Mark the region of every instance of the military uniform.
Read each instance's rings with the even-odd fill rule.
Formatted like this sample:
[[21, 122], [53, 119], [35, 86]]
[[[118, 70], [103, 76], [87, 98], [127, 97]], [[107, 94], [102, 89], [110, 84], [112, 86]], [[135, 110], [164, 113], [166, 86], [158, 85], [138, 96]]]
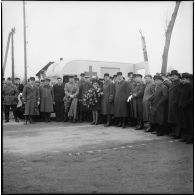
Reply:
[[3, 102], [5, 114], [5, 118], [6, 122], [9, 122], [9, 115], [10, 107], [12, 108], [13, 114], [16, 122], [18, 122], [18, 120], [16, 112], [16, 108], [18, 101], [18, 93], [17, 89], [15, 85], [11, 83], [6, 83], [3, 87]]

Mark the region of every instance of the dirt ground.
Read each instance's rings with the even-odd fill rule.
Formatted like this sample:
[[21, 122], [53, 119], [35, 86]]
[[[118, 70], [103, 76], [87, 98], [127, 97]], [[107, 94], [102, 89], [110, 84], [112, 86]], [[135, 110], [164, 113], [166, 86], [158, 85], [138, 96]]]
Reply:
[[93, 126], [86, 123], [59, 123], [55, 122], [47, 123], [38, 123], [25, 126], [22, 122], [18, 123], [11, 122], [3, 125], [3, 193], [7, 194], [36, 193], [173, 193], [193, 193], [193, 145], [174, 140], [167, 136], [157, 136], [153, 134], [147, 133], [141, 130], [137, 131], [131, 128], [124, 129], [115, 127], [110, 127], [106, 128], [101, 125]]

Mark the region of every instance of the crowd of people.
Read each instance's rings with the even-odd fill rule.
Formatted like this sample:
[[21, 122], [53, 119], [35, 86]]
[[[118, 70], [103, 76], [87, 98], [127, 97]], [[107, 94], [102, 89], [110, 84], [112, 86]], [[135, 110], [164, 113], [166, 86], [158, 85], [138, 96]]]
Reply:
[[82, 73], [80, 74], [80, 78], [71, 76], [69, 78], [69, 82], [64, 83], [61, 77], [56, 78], [56, 83], [51, 83], [49, 78], [35, 81], [35, 77], [30, 77], [26, 85], [21, 84], [19, 78], [15, 78], [15, 83], [9, 78], [3, 80], [3, 102], [5, 117], [5, 122], [9, 122], [9, 112], [11, 107], [15, 121], [18, 122], [22, 117], [25, 121], [25, 125], [39, 121], [50, 122], [50, 118], [51, 113], [55, 113], [55, 120], [58, 122], [91, 122], [92, 125], [104, 124], [105, 127], [111, 126], [126, 127], [133, 127], [137, 130], [143, 130], [146, 132], [150, 132], [159, 136], [168, 135], [175, 139], [179, 139], [187, 143], [193, 143], [193, 135], [194, 119], [193, 117], [194, 109], [193, 75], [188, 73], [179, 74], [177, 70], [173, 70], [166, 75], [162, 73], [158, 73], [152, 77], [151, 75], [145, 75], [144, 77], [140, 74], [128, 73], [128, 81], [124, 78], [122, 72], [118, 72], [112, 78], [108, 73], [104, 74], [104, 79], [91, 78]]

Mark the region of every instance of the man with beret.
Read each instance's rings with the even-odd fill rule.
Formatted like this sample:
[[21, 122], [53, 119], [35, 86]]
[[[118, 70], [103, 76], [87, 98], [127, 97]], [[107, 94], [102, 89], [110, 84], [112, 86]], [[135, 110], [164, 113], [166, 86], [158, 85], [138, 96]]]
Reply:
[[194, 122], [193, 114], [193, 110], [194, 106], [193, 103], [194, 99], [193, 86], [190, 81], [190, 74], [188, 73], [183, 73], [182, 76], [180, 91], [179, 102], [179, 124], [181, 132], [181, 136], [182, 140], [180, 141], [184, 141], [187, 143], [193, 143], [193, 120]]
[[129, 83], [127, 81], [123, 80], [122, 72], [117, 72], [117, 81], [118, 81], [115, 85], [115, 90], [114, 107], [114, 117], [119, 119], [119, 124], [116, 126], [121, 127], [121, 125], [124, 129], [126, 126], [126, 120], [128, 116], [128, 113], [127, 100], [129, 96], [130, 90]]
[[3, 101], [5, 116], [5, 121], [6, 123], [9, 122], [9, 116], [10, 106], [12, 109], [13, 113], [15, 121], [15, 122], [19, 122], [16, 111], [16, 107], [18, 102], [18, 97], [17, 99], [18, 93], [17, 87], [13, 84], [12, 83], [11, 79], [12, 78], [8, 77], [6, 82], [3, 87]]
[[171, 127], [171, 136], [173, 136], [173, 138], [178, 139], [180, 138], [180, 134], [179, 121], [179, 97], [181, 84], [179, 79], [180, 75], [177, 70], [172, 70], [170, 76], [171, 74], [171, 78], [172, 84], [169, 89], [169, 93], [168, 100], [169, 104], [168, 105], [168, 123], [170, 123]]
[[160, 136], [164, 135], [166, 130], [165, 126], [167, 119], [167, 108], [166, 110], [167, 105], [168, 93], [168, 88], [163, 84], [163, 80], [161, 76], [159, 75], [155, 75], [154, 77], [155, 87], [153, 95], [148, 99], [150, 102], [150, 115], [151, 113], [149, 120], [150, 118], [150, 128], [149, 132], [151, 132], [156, 131], [158, 136]]
[[[143, 120], [144, 122], [148, 122], [150, 118], [150, 100], [149, 102], [150, 97], [154, 94], [155, 86], [155, 84], [153, 80], [151, 75], [145, 75], [144, 79], [145, 79], [146, 86], [145, 87], [143, 99]], [[146, 133], [148, 130], [150, 129], [146, 130]]]
[[24, 85], [22, 83], [21, 85], [20, 78], [15, 78], [15, 84], [19, 93], [22, 93], [23, 91]]
[[134, 117], [137, 119], [137, 124], [138, 124], [135, 129], [138, 130], [139, 130], [143, 129], [144, 125], [143, 118], [143, 98], [145, 87], [145, 85], [142, 80], [142, 76], [141, 74], [137, 74], [136, 77], [136, 85], [133, 91], [132, 96], [133, 108]]
[[36, 115], [40, 115], [39, 114], [38, 106], [40, 102], [40, 98], [39, 91], [38, 87], [36, 87], [35, 82], [35, 77], [31, 77], [30, 76], [29, 81], [24, 87], [22, 96], [24, 101], [25, 107], [25, 113], [24, 111], [25, 119], [25, 123], [23, 124], [27, 125], [27, 120], [29, 115], [29, 119], [30, 123], [34, 123], [33, 122], [32, 116]]
[[53, 91], [54, 97], [55, 107], [56, 121], [59, 122], [63, 121], [64, 119], [64, 104], [63, 99], [65, 95], [64, 91], [64, 87], [65, 87], [62, 81], [62, 79], [63, 78], [59, 77], [57, 79], [57, 85], [56, 83], [53, 87]]
[[103, 95], [101, 101], [101, 114], [105, 116], [106, 116], [107, 120], [107, 123], [103, 126], [107, 127], [111, 125], [111, 118], [114, 113], [114, 100], [115, 90], [115, 86], [111, 81], [108, 73], [105, 73], [104, 75], [104, 79], [105, 81], [103, 85]]
[[54, 112], [53, 111], [54, 98], [53, 89], [51, 85], [50, 87], [50, 79], [48, 78], [46, 78], [45, 81], [44, 85], [43, 85], [39, 87], [40, 99], [40, 112], [42, 112], [44, 116], [45, 120], [45, 122], [50, 122], [50, 113]]

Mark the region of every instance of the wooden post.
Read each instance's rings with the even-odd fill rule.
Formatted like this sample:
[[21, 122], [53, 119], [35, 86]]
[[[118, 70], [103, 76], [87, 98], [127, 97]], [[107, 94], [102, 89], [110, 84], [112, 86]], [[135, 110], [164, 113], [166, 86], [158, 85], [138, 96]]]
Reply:
[[24, 77], [25, 85], [27, 82], [27, 58], [26, 43], [26, 22], [25, 7], [25, 1], [23, 1], [23, 20], [24, 34]]
[[12, 28], [12, 83], [14, 83], [14, 38], [15, 28]]

